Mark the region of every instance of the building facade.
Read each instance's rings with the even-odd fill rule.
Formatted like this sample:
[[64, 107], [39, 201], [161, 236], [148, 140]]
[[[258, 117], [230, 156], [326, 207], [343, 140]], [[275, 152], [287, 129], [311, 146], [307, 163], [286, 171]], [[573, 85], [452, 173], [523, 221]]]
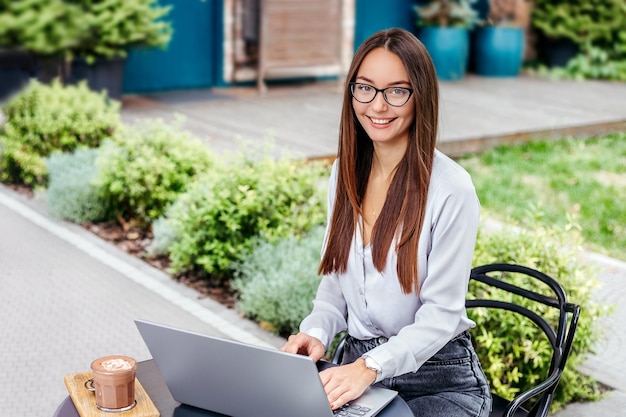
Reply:
[[173, 22], [174, 33], [168, 49], [132, 50], [125, 65], [123, 89], [124, 93], [161, 91], [181, 89], [220, 87], [244, 83], [259, 83], [261, 79], [278, 79], [312, 77], [337, 77], [346, 72], [354, 51], [363, 40], [377, 30], [392, 27], [401, 27], [412, 31], [416, 27], [412, 0], [161, 0], [162, 4], [173, 5], [168, 19]]

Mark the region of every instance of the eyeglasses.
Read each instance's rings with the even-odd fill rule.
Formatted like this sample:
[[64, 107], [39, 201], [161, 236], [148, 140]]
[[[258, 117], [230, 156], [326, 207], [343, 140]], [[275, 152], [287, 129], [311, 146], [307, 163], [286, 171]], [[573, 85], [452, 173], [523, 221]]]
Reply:
[[361, 103], [369, 103], [373, 101], [378, 93], [382, 93], [384, 99], [390, 106], [399, 107], [407, 103], [414, 90], [410, 88], [400, 87], [390, 87], [382, 89], [378, 89], [371, 85], [362, 83], [350, 82], [349, 84], [352, 97]]

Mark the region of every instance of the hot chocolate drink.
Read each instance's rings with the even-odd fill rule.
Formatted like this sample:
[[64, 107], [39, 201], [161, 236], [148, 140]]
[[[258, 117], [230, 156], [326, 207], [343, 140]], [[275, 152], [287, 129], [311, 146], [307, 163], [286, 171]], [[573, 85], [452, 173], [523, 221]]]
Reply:
[[93, 386], [95, 390], [96, 398], [96, 406], [103, 411], [122, 411], [130, 409], [135, 406], [135, 384], [136, 362], [133, 358], [117, 355], [115, 356], [108, 356], [97, 359], [92, 362], [91, 367], [93, 374]]

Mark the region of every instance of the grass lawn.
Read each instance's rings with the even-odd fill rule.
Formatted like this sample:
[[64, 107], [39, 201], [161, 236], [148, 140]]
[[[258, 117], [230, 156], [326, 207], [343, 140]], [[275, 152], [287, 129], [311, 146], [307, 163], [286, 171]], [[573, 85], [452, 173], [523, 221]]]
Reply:
[[584, 140], [569, 138], [558, 140], [542, 140], [524, 144], [501, 146], [487, 151], [479, 155], [469, 155], [458, 159], [459, 163], [467, 169], [471, 174], [484, 210], [501, 220], [512, 219], [521, 223], [531, 215], [545, 224], [567, 225], [573, 222], [581, 226], [587, 248], [626, 261], [626, 132]]

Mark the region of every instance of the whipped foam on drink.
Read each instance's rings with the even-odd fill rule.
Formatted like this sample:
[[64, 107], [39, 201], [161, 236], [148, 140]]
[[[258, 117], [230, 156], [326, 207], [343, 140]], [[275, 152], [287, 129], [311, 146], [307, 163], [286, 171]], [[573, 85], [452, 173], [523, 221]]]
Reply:
[[128, 370], [132, 368], [132, 364], [124, 359], [120, 358], [115, 358], [113, 359], [109, 359], [105, 361], [101, 362], [101, 365], [105, 370], [110, 371], [124, 370]]

